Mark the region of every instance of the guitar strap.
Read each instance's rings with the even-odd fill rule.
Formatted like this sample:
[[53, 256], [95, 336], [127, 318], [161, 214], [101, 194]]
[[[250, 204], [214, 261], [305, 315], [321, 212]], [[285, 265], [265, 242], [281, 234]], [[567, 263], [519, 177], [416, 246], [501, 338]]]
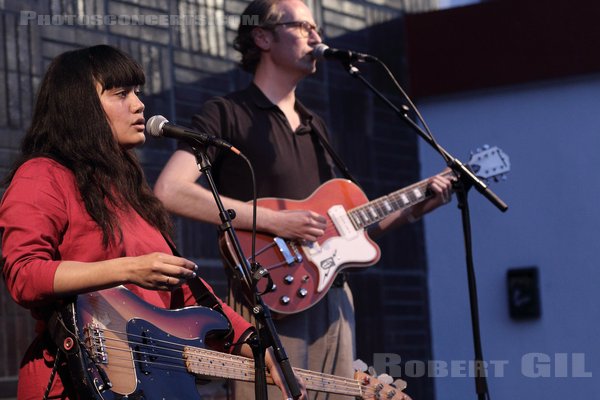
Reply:
[[[224, 315], [221, 305], [216, 297], [206, 286], [200, 278], [187, 280], [187, 283], [191, 290], [195, 298], [198, 305], [212, 309], [217, 311]], [[173, 303], [178, 304], [183, 304], [183, 291], [174, 291], [172, 293], [171, 308], [173, 308]], [[182, 257], [172, 241], [167, 237], [163, 235], [174, 256]]]
[[[216, 297], [206, 286], [200, 278], [187, 280], [187, 283], [195, 297], [197, 304], [217, 311], [223, 315], [229, 320], [226, 314], [223, 312], [221, 304]], [[249, 341], [255, 335], [255, 328], [251, 327], [245, 332], [241, 336], [235, 344], [230, 341], [224, 343], [221, 351], [225, 351], [229, 350], [235, 353], [239, 352], [241, 345]], [[163, 235], [165, 239], [172, 251], [173, 255], [181, 257], [181, 255], [171, 240], [167, 237]], [[229, 340], [234, 334], [233, 328], [230, 323], [230, 331], [222, 339]], [[183, 296], [183, 292], [180, 290], [172, 292], [172, 304], [176, 295]], [[216, 349], [219, 347], [217, 343], [212, 342], [211, 346]], [[177, 300], [179, 304], [183, 304], [183, 297], [175, 300]], [[207, 345], [211, 339], [207, 337]]]
[[310, 122], [311, 130], [320, 143], [330, 156], [336, 165], [336, 166], [344, 176], [347, 179], [351, 181], [360, 187], [358, 181], [354, 178], [345, 164], [340, 157], [335, 151], [327, 139], [321, 132], [320, 130], [315, 127], [311, 120]]

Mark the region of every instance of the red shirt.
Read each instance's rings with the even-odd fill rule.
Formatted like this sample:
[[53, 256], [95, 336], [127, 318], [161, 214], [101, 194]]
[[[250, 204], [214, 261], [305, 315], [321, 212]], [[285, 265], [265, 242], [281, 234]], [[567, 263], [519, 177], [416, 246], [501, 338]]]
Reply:
[[[49, 158], [35, 158], [22, 165], [16, 173], [2, 200], [0, 207], [0, 228], [2, 235], [2, 251], [3, 273], [7, 288], [15, 301], [24, 307], [30, 309], [37, 322], [36, 330], [40, 335], [29, 349], [21, 365], [18, 393], [18, 399], [41, 399], [48, 382], [53, 358], [41, 338], [44, 328], [43, 319], [49, 306], [57, 300], [53, 287], [54, 275], [61, 260], [93, 262], [128, 256], [138, 256], [154, 252], [173, 253], [159, 230], [150, 225], [132, 209], [115, 211], [124, 238], [117, 243], [111, 243], [106, 249], [102, 243], [102, 231], [89, 215], [80, 196], [73, 173], [67, 168]], [[171, 302], [172, 292], [147, 290], [134, 285], [127, 285], [128, 289], [148, 303], [163, 308], [177, 308], [195, 304], [195, 300], [187, 284], [181, 287], [182, 293], [174, 298], [184, 300]], [[251, 326], [244, 319], [219, 300], [234, 329], [234, 344]], [[50, 397], [60, 398], [64, 396], [61, 382], [57, 375]]]

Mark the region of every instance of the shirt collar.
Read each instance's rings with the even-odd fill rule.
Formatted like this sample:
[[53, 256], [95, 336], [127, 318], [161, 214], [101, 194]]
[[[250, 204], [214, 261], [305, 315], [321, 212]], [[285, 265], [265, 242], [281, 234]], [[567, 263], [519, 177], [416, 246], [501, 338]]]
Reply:
[[[254, 82], [251, 82], [250, 86], [247, 89], [249, 93], [252, 100], [257, 107], [264, 109], [277, 108], [275, 109], [279, 110], [279, 108], [269, 100], [266, 96]], [[296, 98], [295, 107], [299, 113], [302, 120], [307, 123], [313, 121], [313, 113], [309, 110]]]
[[256, 106], [263, 109], [267, 109], [272, 108], [277, 106], [272, 103], [254, 82], [251, 82], [250, 86], [247, 89], [249, 93], [252, 100]]

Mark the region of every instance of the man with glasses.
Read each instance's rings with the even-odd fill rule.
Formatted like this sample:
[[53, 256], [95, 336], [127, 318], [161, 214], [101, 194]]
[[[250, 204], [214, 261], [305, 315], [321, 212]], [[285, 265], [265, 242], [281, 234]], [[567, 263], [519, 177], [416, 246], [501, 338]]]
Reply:
[[[324, 182], [336, 177], [333, 161], [319, 140], [328, 136], [322, 119], [302, 105], [294, 96], [297, 83], [316, 71], [316, 61], [312, 54], [313, 48], [322, 40], [309, 7], [299, 0], [254, 0], [244, 11], [233, 47], [242, 54], [241, 68], [253, 74], [253, 82], [246, 89], [209, 100], [193, 118], [193, 125], [198, 131], [221, 137], [239, 149], [252, 163], [256, 174], [258, 197], [275, 197], [293, 199], [305, 199]], [[326, 296], [310, 309], [274, 321], [277, 331], [293, 366], [351, 378], [353, 374], [352, 364], [355, 355], [353, 296], [340, 273]], [[183, 216], [215, 224], [221, 224], [211, 192], [196, 183], [200, 176], [194, 155], [182, 145], [170, 159], [156, 183], [155, 192], [169, 210]], [[246, 202], [252, 199], [252, 183], [247, 167], [241, 158], [229, 152], [210, 148], [209, 153], [213, 167], [212, 171], [226, 209], [234, 209], [237, 215], [233, 222], [236, 228], [250, 230], [252, 226], [252, 205]], [[259, 207], [257, 214], [257, 229], [284, 238], [314, 241], [326, 230], [326, 218], [310, 210], [276, 211]], [[409, 211], [418, 217], [438, 206], [450, 197], [450, 181], [436, 176], [431, 183], [436, 197]], [[230, 280], [230, 296], [237, 311], [248, 317], [250, 313], [241, 303], [240, 293], [235, 281]], [[253, 399], [253, 386], [245, 383], [244, 391], [236, 384], [236, 399]], [[393, 216], [382, 229], [408, 221], [409, 212]], [[311, 393], [311, 398], [348, 399], [353, 397]], [[259, 18], [259, 25], [243, 25], [254, 16]], [[273, 391], [271, 398], [279, 395]]]

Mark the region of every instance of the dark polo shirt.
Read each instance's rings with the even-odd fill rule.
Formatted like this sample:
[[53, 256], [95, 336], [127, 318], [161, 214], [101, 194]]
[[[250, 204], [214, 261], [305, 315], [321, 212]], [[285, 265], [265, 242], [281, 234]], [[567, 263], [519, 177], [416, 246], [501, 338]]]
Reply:
[[[255, 171], [258, 197], [280, 197], [294, 199], [303, 199], [310, 195], [319, 185], [335, 176], [333, 162], [319, 141], [317, 133], [327, 138], [325, 125], [322, 119], [310, 111], [297, 100], [295, 107], [301, 118], [301, 125], [296, 131], [292, 130], [283, 112], [266, 97], [256, 85], [252, 84], [246, 89], [207, 101], [192, 119], [193, 127], [199, 131], [223, 138], [237, 148], [250, 160]], [[247, 201], [252, 199], [252, 182], [249, 170], [242, 158], [226, 150], [213, 148], [209, 149], [213, 175], [221, 195]]]

